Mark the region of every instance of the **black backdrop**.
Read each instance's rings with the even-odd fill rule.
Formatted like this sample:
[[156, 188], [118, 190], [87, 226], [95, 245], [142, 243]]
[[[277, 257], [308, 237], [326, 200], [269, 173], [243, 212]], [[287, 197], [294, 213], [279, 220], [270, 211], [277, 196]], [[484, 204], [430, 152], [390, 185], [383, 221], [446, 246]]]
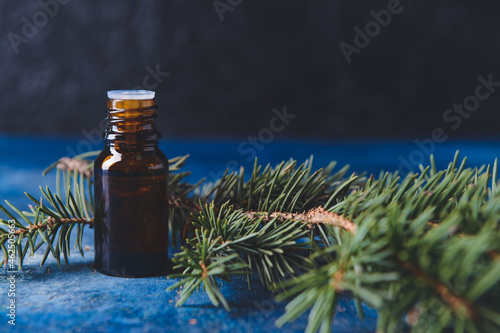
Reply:
[[[297, 0], [277, 1], [236, 0], [204, 1], [171, 0], [167, 1], [109, 1], [57, 0], [27, 1], [0, 0], [0, 133], [77, 134], [97, 127], [104, 114], [107, 90], [144, 86], [155, 87], [160, 112], [159, 125], [165, 136], [230, 136], [245, 137], [269, 126], [273, 107], [281, 111], [286, 104], [288, 112], [297, 115], [280, 135], [284, 137], [411, 137], [430, 136], [435, 127], [442, 127], [450, 137], [493, 137], [499, 134], [500, 89], [484, 100], [458, 124], [442, 119], [448, 108], [474, 94], [479, 75], [500, 82], [500, 1], [427, 0], [359, 1], [350, 0], [306, 1]], [[343, 42], [355, 46], [355, 26], [365, 31], [365, 25], [374, 20], [373, 10], [387, 23], [387, 8], [393, 11], [389, 24], [369, 24], [371, 39], [358, 36], [358, 47], [349, 64], [339, 45]]]

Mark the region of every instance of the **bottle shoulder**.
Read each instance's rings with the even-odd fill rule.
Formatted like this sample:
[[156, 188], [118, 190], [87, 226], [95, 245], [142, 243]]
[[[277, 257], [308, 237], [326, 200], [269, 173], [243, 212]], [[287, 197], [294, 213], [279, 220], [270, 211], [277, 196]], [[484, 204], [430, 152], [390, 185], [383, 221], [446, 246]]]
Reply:
[[168, 172], [168, 160], [162, 152], [158, 150], [153, 151], [133, 152], [122, 153], [106, 148], [96, 157], [94, 164], [94, 169], [99, 170], [125, 172], [163, 171]]

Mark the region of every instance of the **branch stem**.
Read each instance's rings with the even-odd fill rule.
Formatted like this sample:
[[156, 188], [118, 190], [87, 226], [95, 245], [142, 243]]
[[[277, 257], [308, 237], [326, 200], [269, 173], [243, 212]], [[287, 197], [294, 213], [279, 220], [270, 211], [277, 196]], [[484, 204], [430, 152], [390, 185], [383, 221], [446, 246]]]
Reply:
[[431, 278], [424, 272], [409, 262], [398, 258], [397, 259], [401, 266], [418, 278], [425, 282], [429, 286], [433, 287], [445, 302], [451, 306], [453, 310], [465, 309], [466, 315], [468, 319], [473, 319], [476, 315], [471, 303], [467, 300], [459, 296], [454, 293], [444, 284]]
[[45, 223], [40, 223], [36, 225], [30, 225], [25, 228], [20, 228], [16, 230], [12, 233], [8, 233], [0, 235], [0, 238], [7, 237], [12, 234], [18, 235], [30, 232], [32, 230], [45, 230], [52, 227], [58, 223], [66, 224], [75, 223], [79, 223], [84, 225], [87, 224], [92, 226], [94, 223], [94, 219], [89, 220], [84, 218], [60, 218], [62, 219], [52, 217], [48, 217]]
[[285, 213], [275, 212], [271, 213], [259, 212], [246, 212], [246, 216], [253, 219], [264, 216], [264, 220], [268, 221], [277, 218], [281, 221], [290, 220], [302, 221], [306, 223], [311, 227], [317, 224], [321, 224], [334, 226], [342, 228], [354, 234], [356, 233], [357, 227], [355, 223], [335, 213], [327, 211], [322, 207], [317, 207], [303, 213]]

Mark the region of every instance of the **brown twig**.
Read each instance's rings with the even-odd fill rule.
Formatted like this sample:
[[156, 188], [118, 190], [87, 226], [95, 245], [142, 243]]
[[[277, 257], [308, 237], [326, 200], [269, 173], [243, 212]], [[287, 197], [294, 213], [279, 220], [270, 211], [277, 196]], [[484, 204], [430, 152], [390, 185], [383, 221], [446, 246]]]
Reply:
[[455, 310], [461, 309], [465, 309], [467, 317], [470, 319], [474, 318], [476, 315], [471, 303], [467, 300], [453, 293], [447, 286], [442, 283], [431, 278], [426, 273], [419, 269], [411, 263], [403, 260], [397, 259], [401, 266], [410, 272], [415, 276], [423, 281], [429, 286], [433, 287], [439, 294], [443, 300], [447, 303]]
[[[263, 215], [265, 220], [270, 220], [276, 218], [282, 221], [292, 219], [292, 220], [301, 221], [305, 222], [311, 226], [318, 224], [322, 224], [335, 226], [340, 227], [354, 234], [356, 233], [357, 227], [355, 223], [335, 213], [327, 211], [322, 207], [317, 207], [312, 209], [307, 212], [301, 213], [281, 213], [277, 212], [273, 213], [268, 213]], [[262, 216], [263, 212], [246, 212], [246, 216], [253, 218], [257, 218]]]
[[88, 220], [84, 218], [67, 218], [57, 219], [53, 217], [48, 217], [45, 223], [39, 223], [35, 225], [30, 225], [25, 228], [20, 228], [16, 230], [12, 233], [8, 233], [0, 235], [0, 238], [6, 237], [13, 234], [17, 236], [17, 235], [30, 232], [32, 230], [36, 231], [37, 230], [46, 230], [47, 228], [51, 228], [55, 225], [59, 223], [76, 223], [87, 224], [91, 226], [94, 224], [94, 218]]
[[202, 279], [204, 279], [208, 277], [209, 276], [208, 273], [206, 265], [202, 262], [204, 261], [200, 261], [199, 263], [202, 270]]
[[487, 252], [491, 259], [495, 261], [499, 261], [499, 257], [498, 253], [493, 250], [491, 250]]
[[62, 157], [64, 158], [59, 159], [59, 163], [57, 165], [57, 169], [65, 171], [77, 171], [81, 174], [86, 175], [84, 176], [91, 177], [92, 175], [92, 168], [89, 168], [89, 161], [87, 160], [75, 158]]
[[198, 210], [202, 210], [197, 201], [191, 200], [187, 198], [178, 197], [174, 196], [170, 196], [169, 199], [169, 205], [172, 206], [189, 211], [191, 211], [195, 209]]
[[333, 275], [330, 280], [330, 285], [334, 288], [336, 292], [341, 292], [344, 290], [340, 285], [343, 279], [343, 273], [340, 271], [336, 271]]

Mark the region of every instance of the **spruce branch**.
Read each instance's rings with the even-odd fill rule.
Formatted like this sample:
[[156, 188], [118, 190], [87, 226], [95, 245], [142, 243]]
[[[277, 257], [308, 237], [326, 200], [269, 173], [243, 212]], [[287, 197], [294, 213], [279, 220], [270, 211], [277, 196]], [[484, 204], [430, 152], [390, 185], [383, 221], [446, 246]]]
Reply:
[[[192, 272], [198, 272], [196, 286], [207, 280], [209, 284], [203, 286], [208, 293], [217, 294], [218, 287], [215, 281], [204, 279], [202, 267], [215, 267], [222, 257], [231, 259], [224, 260], [225, 265], [219, 265], [220, 273], [217, 277], [235, 275], [244, 273], [249, 281], [249, 271], [254, 268], [258, 273], [263, 283], [271, 289], [273, 285], [281, 283], [282, 278], [290, 274], [295, 274], [298, 269], [303, 269], [312, 263], [300, 251], [308, 251], [308, 243], [300, 243], [299, 240], [307, 236], [308, 231], [305, 223], [291, 219], [279, 222], [277, 217], [272, 219], [256, 218], [250, 218], [240, 209], [235, 210], [228, 202], [217, 209], [212, 202], [210, 205], [202, 205], [201, 210], [192, 216], [193, 225], [196, 233], [196, 237], [188, 241], [182, 252], [175, 255], [174, 262], [192, 277]], [[197, 246], [201, 242], [213, 245], [209, 248], [215, 252], [208, 257], [203, 257], [207, 250], [202, 246]], [[213, 305], [218, 305], [220, 300], [227, 309], [229, 307], [221, 294]], [[188, 289], [192, 282], [190, 278], [179, 284], [184, 286], [184, 290]], [[173, 277], [186, 276], [182, 274], [169, 276]], [[176, 305], [182, 305], [181, 300]], [[233, 265], [226, 265], [228, 261]], [[220, 255], [216, 252], [221, 251]], [[242, 271], [243, 266], [246, 270]]]
[[[278, 300], [291, 300], [286, 307], [286, 312], [276, 323], [281, 326], [309, 310], [308, 332], [328, 331], [336, 311], [339, 295], [348, 294], [353, 296], [359, 316], [363, 318], [362, 301], [379, 310], [378, 330], [386, 332], [398, 332], [408, 327], [413, 331], [500, 332], [500, 308], [497, 303], [500, 292], [500, 194], [498, 190], [498, 162], [476, 168], [466, 168], [466, 158], [460, 160], [458, 152], [445, 170], [438, 171], [433, 156], [428, 166], [420, 166], [420, 172], [401, 178], [397, 172], [381, 172], [379, 176], [347, 175], [347, 165], [334, 173], [335, 163], [317, 171], [312, 168], [312, 158], [299, 166], [293, 159], [274, 166], [260, 166], [256, 160], [252, 171], [227, 172], [214, 184], [189, 184], [184, 180], [190, 173], [182, 170], [187, 156], [170, 159], [170, 213], [169, 226], [173, 240], [186, 239], [181, 251], [175, 255], [174, 264], [181, 272], [168, 277], [182, 279], [168, 290], [182, 287], [177, 305], [183, 305], [196, 290], [204, 289], [214, 305], [229, 306], [220, 288], [220, 281], [231, 281], [232, 276], [241, 275], [249, 279], [250, 274], [256, 273], [268, 288], [279, 292]], [[32, 254], [45, 243], [47, 247], [42, 264], [50, 252], [59, 261], [60, 253], [67, 259], [69, 239], [74, 229], [78, 229], [76, 245], [80, 248], [84, 225], [92, 226], [92, 158], [95, 152], [70, 159], [62, 159], [49, 166], [48, 171], [56, 169], [56, 190], [54, 194], [48, 189], [41, 189], [43, 201], [28, 195], [35, 205], [30, 207], [30, 212], [23, 212], [7, 202], [0, 210], [15, 223], [15, 246], [22, 260], [30, 247]], [[7, 259], [6, 243], [9, 231], [0, 227], [0, 244]]]
[[[94, 219], [89, 220], [82, 218], [64, 218], [57, 220], [51, 216], [49, 216], [46, 221], [46, 223], [41, 223], [29, 225], [25, 228], [19, 228], [13, 232], [14, 235], [18, 235], [24, 233], [28, 233], [32, 230], [36, 231], [40, 230], [44, 231], [53, 227], [58, 223], [65, 224], [77, 223], [82, 224], [86, 224], [92, 227], [94, 222]], [[5, 234], [0, 235], [2, 238], [8, 236]]]
[[226, 281], [231, 281], [230, 277], [234, 275], [248, 274], [248, 268], [236, 252], [226, 250], [226, 244], [220, 244], [220, 237], [215, 238], [213, 230], [212, 232], [196, 230], [195, 233], [195, 239], [187, 242], [189, 246], [183, 247], [183, 252], [176, 254], [177, 257], [175, 269], [180, 268], [184, 269], [181, 274], [173, 274], [169, 278], [181, 278], [183, 279], [166, 290], [173, 290], [182, 287], [176, 306], [184, 304], [191, 294], [202, 286], [212, 302], [216, 306], [222, 304], [227, 310], [231, 310], [220, 289], [217, 277]]
[[[34, 207], [30, 205], [31, 212], [21, 212], [7, 201], [7, 205], [19, 216], [16, 217], [4, 207], [0, 204], [0, 210], [7, 215], [10, 219], [15, 221], [17, 229], [13, 232], [2, 229], [0, 239], [0, 245], [4, 251], [4, 263], [6, 264], [8, 259], [6, 246], [16, 244], [16, 255], [18, 263], [18, 270], [22, 269], [23, 262], [30, 248], [31, 257], [42, 245], [46, 244], [46, 248], [41, 263], [43, 266], [50, 252], [59, 265], [61, 252], [66, 263], [69, 264], [68, 257], [70, 253], [70, 240], [74, 227], [77, 226], [75, 245], [83, 256], [82, 240], [85, 225], [93, 225], [93, 220], [85, 216], [82, 212], [82, 207], [76, 204], [76, 200], [72, 193], [68, 190], [66, 203], [56, 194], [52, 194], [48, 188], [46, 190], [40, 189], [50, 205], [44, 205], [42, 200], [38, 201], [28, 194], [26, 195], [37, 204]], [[0, 224], [6, 225], [10, 228], [8, 221], [0, 219]], [[27, 225], [22, 225], [21, 220], [25, 221]], [[11, 241], [10, 235], [14, 235], [13, 242]], [[37, 244], [37, 236], [41, 238]], [[29, 219], [33, 217], [34, 223]]]
[[[349, 292], [380, 310], [379, 327], [381, 331], [400, 332], [405, 324], [401, 321], [409, 313], [413, 314], [410, 323], [413, 331], [440, 331], [453, 328], [457, 331], [498, 331], [500, 327], [498, 306], [495, 300], [499, 288], [500, 268], [491, 253], [497, 253], [499, 245], [498, 232], [500, 198], [493, 189], [497, 186], [496, 171], [497, 161], [492, 168], [464, 169], [464, 160], [457, 169], [458, 154], [445, 172], [436, 172], [435, 167], [421, 168], [424, 172], [419, 175], [410, 175], [402, 182], [392, 182], [396, 175], [386, 174], [378, 180], [370, 177], [364, 189], [353, 193], [335, 206], [331, 210], [355, 220], [359, 231], [354, 234], [343, 232], [342, 245], [326, 246], [335, 255], [333, 263], [313, 270], [285, 283], [286, 289], [280, 298], [295, 296], [297, 301], [289, 303], [286, 314], [278, 321], [279, 326], [291, 320], [311, 307], [308, 330], [315, 331], [321, 326], [325, 332], [329, 329], [329, 323], [335, 312], [335, 306], [325, 309], [326, 298], [341, 290]], [[361, 274], [355, 285], [357, 290], [343, 283], [345, 275], [357, 273], [355, 268], [326, 270], [342, 263], [342, 257], [337, 256], [345, 250], [348, 258], [357, 258], [360, 264], [357, 272], [375, 272], [386, 275], [389, 269], [399, 276], [396, 280], [371, 286], [361, 279], [367, 273]], [[345, 240], [356, 239], [356, 244], [369, 244], [380, 253], [364, 249], [349, 248], [350, 243]], [[376, 293], [389, 296], [379, 298], [382, 302], [377, 302]], [[433, 309], [437, 303], [441, 309], [437, 312]], [[492, 186], [488, 187], [490, 177]]]
[[245, 170], [242, 166], [239, 172], [230, 173], [226, 170], [222, 178], [202, 193], [201, 198], [203, 202], [213, 201], [216, 206], [229, 202], [237, 207], [248, 211], [283, 212], [302, 212], [325, 204], [329, 205], [343, 196], [350, 190], [355, 189], [365, 181], [365, 177], [353, 175], [347, 183], [343, 179], [349, 168], [348, 165], [333, 173], [336, 163], [332, 162], [326, 168], [313, 171], [312, 167], [313, 157], [297, 167], [297, 161], [292, 160], [281, 163], [273, 168], [269, 164], [264, 167], [258, 164], [259, 160], [255, 159], [254, 167], [249, 180], [245, 180]]

